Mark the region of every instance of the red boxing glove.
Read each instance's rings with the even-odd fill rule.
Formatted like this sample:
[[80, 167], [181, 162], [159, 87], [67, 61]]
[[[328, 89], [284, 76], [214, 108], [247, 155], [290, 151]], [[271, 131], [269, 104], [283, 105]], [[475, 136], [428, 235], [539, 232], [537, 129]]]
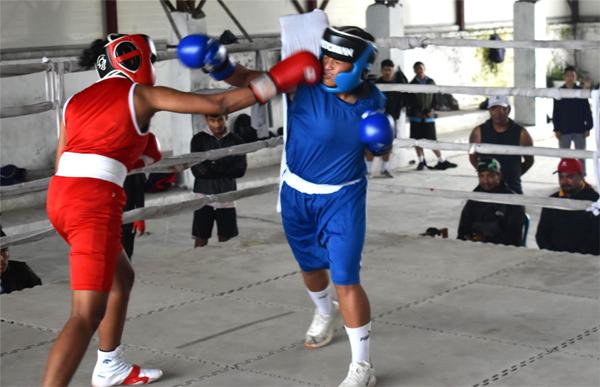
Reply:
[[267, 74], [263, 74], [251, 81], [249, 86], [259, 103], [264, 104], [279, 93], [285, 93], [293, 90], [299, 84], [303, 83], [310, 84], [314, 84], [320, 81], [321, 77], [321, 63], [313, 54], [307, 51], [301, 51], [292, 55], [273, 66]]
[[139, 236], [143, 235], [145, 232], [145, 221], [143, 220], [133, 221], [132, 233], [136, 234]]
[[145, 148], [143, 153], [140, 157], [135, 163], [132, 169], [142, 168], [157, 162], [161, 160], [162, 156], [159, 143], [157, 139], [153, 133], [149, 133], [148, 136], [146, 148]]

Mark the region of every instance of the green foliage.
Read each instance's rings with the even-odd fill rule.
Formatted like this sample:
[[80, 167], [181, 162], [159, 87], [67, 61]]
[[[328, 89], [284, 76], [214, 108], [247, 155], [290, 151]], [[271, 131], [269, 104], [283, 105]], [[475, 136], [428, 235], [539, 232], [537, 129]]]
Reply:
[[547, 74], [547, 78], [553, 81], [555, 80], [558, 81], [562, 81], [563, 79], [563, 67], [561, 64], [553, 63], [549, 70]]
[[[479, 71], [474, 74], [472, 79], [473, 83], [482, 85], [491, 86], [505, 87], [510, 85], [513, 77], [512, 66], [514, 62], [514, 54], [512, 49], [507, 49], [504, 62], [500, 63], [492, 62], [489, 58], [489, 48], [477, 48], [475, 51], [475, 57], [480, 65]], [[474, 38], [484, 40], [489, 39], [490, 33], [486, 33]], [[505, 33], [504, 34], [500, 34], [502, 39], [505, 40], [512, 37]]]

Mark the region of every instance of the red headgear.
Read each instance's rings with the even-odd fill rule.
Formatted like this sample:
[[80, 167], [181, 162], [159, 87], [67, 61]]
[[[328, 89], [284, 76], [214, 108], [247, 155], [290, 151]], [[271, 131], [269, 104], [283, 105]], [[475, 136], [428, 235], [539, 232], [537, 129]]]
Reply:
[[583, 174], [583, 167], [581, 163], [578, 159], [564, 158], [559, 162], [556, 173], [565, 173], [569, 174], [576, 173]]
[[129, 35], [122, 35], [110, 34], [108, 37], [109, 42], [105, 45], [105, 52], [97, 57], [96, 68], [101, 79], [119, 72], [134, 82], [146, 85], [153, 85], [155, 82], [155, 73], [153, 64], [156, 59], [156, 52], [154, 44], [152, 40], [149, 36], [141, 34]]

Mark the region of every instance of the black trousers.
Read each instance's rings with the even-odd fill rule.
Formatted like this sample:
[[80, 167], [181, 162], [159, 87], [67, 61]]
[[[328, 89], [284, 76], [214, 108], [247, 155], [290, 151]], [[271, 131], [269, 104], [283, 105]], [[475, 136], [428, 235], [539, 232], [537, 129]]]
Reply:
[[196, 211], [194, 213], [192, 229], [192, 234], [195, 238], [208, 240], [212, 235], [213, 224], [216, 220], [217, 226], [217, 233], [220, 239], [231, 239], [239, 234], [237, 223], [236, 208], [228, 208], [216, 209], [207, 205]]

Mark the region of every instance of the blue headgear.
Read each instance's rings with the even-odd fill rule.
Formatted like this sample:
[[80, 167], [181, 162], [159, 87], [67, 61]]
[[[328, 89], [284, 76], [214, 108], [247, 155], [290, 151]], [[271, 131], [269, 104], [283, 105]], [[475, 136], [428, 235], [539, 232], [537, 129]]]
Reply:
[[337, 60], [354, 64], [349, 71], [337, 74], [335, 87], [329, 87], [322, 83], [320, 85], [325, 91], [333, 93], [348, 92], [356, 88], [365, 78], [375, 60], [377, 53], [377, 49], [374, 44], [364, 39], [353, 34], [327, 27], [321, 40], [321, 60], [324, 54]]

